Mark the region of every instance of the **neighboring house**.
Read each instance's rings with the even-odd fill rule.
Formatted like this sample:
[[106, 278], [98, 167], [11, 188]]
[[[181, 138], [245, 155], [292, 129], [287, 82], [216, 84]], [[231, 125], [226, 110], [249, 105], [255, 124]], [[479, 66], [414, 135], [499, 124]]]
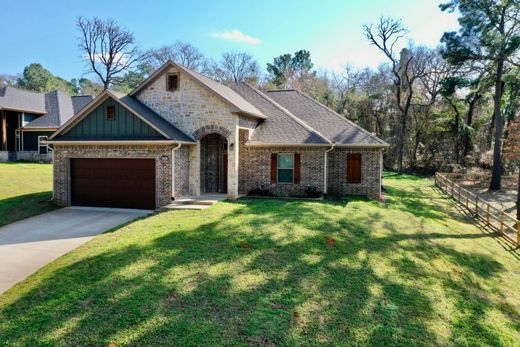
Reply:
[[52, 160], [51, 147], [41, 142], [45, 140], [84, 106], [92, 100], [91, 96], [71, 96], [61, 91], [54, 91], [47, 93], [40, 93], [18, 89], [10, 86], [0, 88], [0, 161], [13, 161], [20, 160], [48, 162]]
[[98, 96], [50, 137], [48, 142], [54, 146], [54, 199], [59, 206], [74, 205], [140, 208], [157, 208], [169, 204], [173, 198], [210, 193], [226, 193], [231, 199], [261, 188], [276, 196], [305, 196], [309, 189], [335, 195], [359, 194], [379, 198], [381, 191], [382, 155], [388, 144], [302, 93], [293, 90], [262, 92], [245, 83], [240, 83], [228, 87], [173, 62], [167, 62], [127, 96], [107, 90]]

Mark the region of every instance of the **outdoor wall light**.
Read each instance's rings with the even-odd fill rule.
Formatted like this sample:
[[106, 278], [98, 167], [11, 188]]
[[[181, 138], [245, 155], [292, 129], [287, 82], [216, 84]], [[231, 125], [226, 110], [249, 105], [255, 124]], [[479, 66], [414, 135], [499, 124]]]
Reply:
[[229, 149], [232, 150], [234, 146], [234, 144], [232, 143], [229, 144]]
[[169, 159], [167, 155], [164, 155], [160, 157], [160, 160], [163, 161], [168, 161]]

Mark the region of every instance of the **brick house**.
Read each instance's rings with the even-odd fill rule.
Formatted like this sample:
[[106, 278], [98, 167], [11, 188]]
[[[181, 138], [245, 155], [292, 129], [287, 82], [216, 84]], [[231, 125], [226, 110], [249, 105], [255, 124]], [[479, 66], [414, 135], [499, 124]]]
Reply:
[[361, 194], [376, 198], [380, 196], [382, 155], [388, 144], [336, 113], [298, 91], [290, 90], [263, 92], [245, 83], [225, 86], [178, 64], [167, 62], [127, 96], [108, 90], [104, 91], [52, 135], [47, 142], [54, 147], [54, 196], [56, 204], [144, 208], [159, 208], [182, 196], [222, 193], [233, 199], [259, 189], [276, 196], [305, 196], [309, 189], [335, 195]]

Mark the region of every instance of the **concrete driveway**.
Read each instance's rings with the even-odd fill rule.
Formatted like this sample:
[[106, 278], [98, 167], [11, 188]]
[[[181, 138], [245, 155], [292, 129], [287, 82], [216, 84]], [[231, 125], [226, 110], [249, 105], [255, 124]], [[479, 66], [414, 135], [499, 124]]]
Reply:
[[23, 220], [0, 228], [0, 294], [45, 265], [91, 239], [96, 235], [137, 218], [151, 213], [151, 211], [139, 210], [78, 207], [68, 207]]

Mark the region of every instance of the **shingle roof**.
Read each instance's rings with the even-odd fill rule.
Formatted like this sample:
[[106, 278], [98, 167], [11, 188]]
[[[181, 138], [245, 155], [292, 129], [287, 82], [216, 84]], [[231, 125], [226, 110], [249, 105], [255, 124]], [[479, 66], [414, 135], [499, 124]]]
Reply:
[[9, 109], [14, 110], [25, 111], [29, 113], [42, 114], [46, 113], [45, 102], [45, 94], [29, 91], [24, 90], [9, 86], [5, 86], [7, 87], [0, 88], [0, 109]]
[[46, 93], [40, 93], [28, 91], [8, 86], [0, 89], [0, 109], [5, 109], [21, 111], [28, 113], [43, 114], [43, 115], [26, 124], [23, 128], [58, 128], [75, 114], [89, 102], [92, 100], [92, 96], [70, 96], [64, 92], [60, 91], [53, 91]]
[[376, 145], [387, 146], [385, 142], [369, 132], [306, 95], [298, 91], [292, 90], [283, 90], [279, 91], [270, 91], [266, 94], [272, 99], [287, 109], [314, 129], [325, 136], [329, 140], [337, 145]]
[[144, 82], [130, 93], [129, 95], [133, 96], [137, 93], [149, 83], [162, 74], [162, 72], [171, 67], [176, 67], [197, 81], [218, 97], [225, 101], [233, 107], [233, 112], [243, 113], [256, 118], [265, 119], [266, 117], [260, 110], [230, 88], [207, 77], [199, 73], [189, 69], [179, 64], [169, 61], [156, 71]]
[[255, 105], [268, 118], [256, 128], [248, 142], [250, 144], [281, 144], [292, 145], [296, 144], [313, 145], [325, 145], [330, 143], [326, 138], [300, 120], [288, 111], [269, 98], [263, 93], [245, 83], [239, 83], [231, 86], [233, 89], [249, 102]]

